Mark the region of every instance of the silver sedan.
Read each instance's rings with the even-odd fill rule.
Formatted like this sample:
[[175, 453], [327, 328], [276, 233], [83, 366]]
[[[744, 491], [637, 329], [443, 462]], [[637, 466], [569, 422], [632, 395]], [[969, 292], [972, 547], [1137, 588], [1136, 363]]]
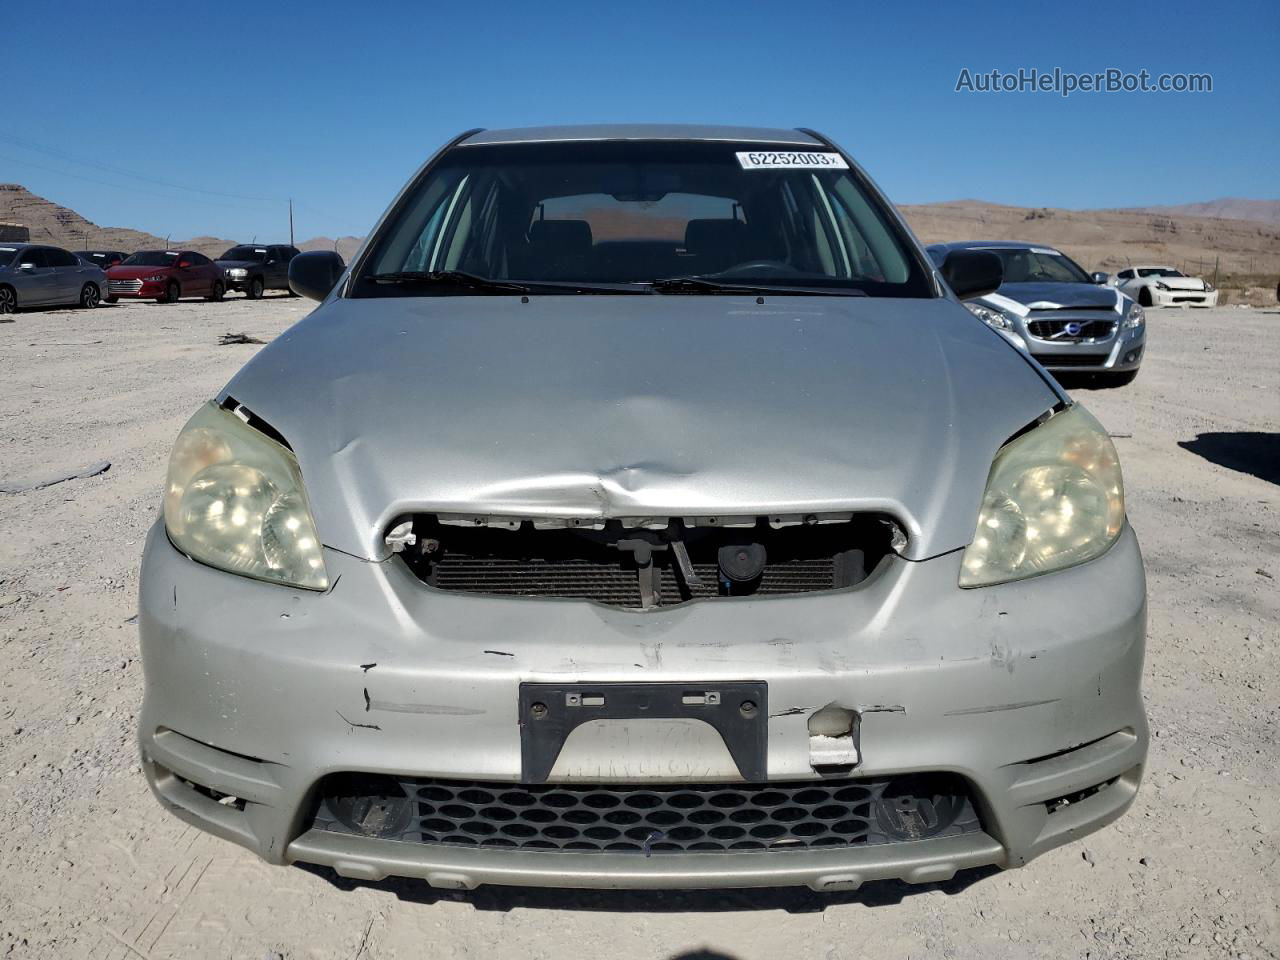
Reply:
[[10, 314], [25, 307], [77, 304], [88, 309], [100, 305], [107, 278], [102, 270], [59, 247], [32, 244], [0, 243], [0, 314]]

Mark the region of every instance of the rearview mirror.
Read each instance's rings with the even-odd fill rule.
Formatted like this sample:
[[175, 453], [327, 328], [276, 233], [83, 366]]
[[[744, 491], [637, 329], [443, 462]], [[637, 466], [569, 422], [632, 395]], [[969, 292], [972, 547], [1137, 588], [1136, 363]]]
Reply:
[[1104, 285], [1108, 283], [1110, 279], [1109, 273], [1101, 272], [1095, 272], [1090, 275], [1093, 283], [1100, 285]]
[[299, 295], [318, 301], [323, 300], [332, 290], [346, 269], [345, 263], [341, 256], [332, 251], [314, 251], [298, 254], [289, 263], [288, 279], [290, 288]]
[[957, 297], [962, 300], [974, 299], [994, 292], [1001, 284], [1003, 277], [1002, 263], [998, 256], [990, 252], [978, 250], [954, 250], [948, 254], [940, 268], [943, 277]]

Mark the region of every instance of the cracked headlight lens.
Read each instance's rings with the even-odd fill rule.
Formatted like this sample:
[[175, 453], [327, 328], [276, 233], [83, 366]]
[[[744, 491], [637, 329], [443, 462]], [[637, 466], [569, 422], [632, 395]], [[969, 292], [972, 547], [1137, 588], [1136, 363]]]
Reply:
[[1103, 554], [1121, 533], [1125, 515], [1122, 478], [1116, 450], [1104, 428], [1078, 403], [1006, 445], [997, 455], [991, 467], [973, 541], [964, 551], [959, 582], [960, 587], [975, 587], [1027, 578], [1077, 565]]
[[241, 421], [239, 417], [211, 402], [202, 407], [181, 431], [171, 455], [164, 499], [164, 517], [170, 538], [178, 548], [196, 560], [236, 574], [316, 590], [327, 590], [328, 584], [321, 547], [295, 456], [290, 450]]

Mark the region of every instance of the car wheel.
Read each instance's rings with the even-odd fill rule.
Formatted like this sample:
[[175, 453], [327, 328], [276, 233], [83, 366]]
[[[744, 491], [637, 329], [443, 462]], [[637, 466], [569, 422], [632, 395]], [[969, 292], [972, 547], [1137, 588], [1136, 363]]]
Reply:
[[180, 297], [180, 290], [179, 285], [175, 282], [170, 282], [166, 290], [165, 297], [159, 302], [170, 303], [177, 303]]
[[81, 308], [92, 309], [98, 307], [101, 299], [101, 294], [97, 285], [93, 283], [86, 283], [83, 287], [80, 294], [79, 304]]
[[212, 293], [205, 299], [215, 302], [219, 302], [223, 300], [225, 292], [224, 284], [220, 281], [216, 281]]
[[251, 281], [246, 293], [248, 299], [259, 299], [263, 296], [264, 288], [263, 278], [255, 277]]
[[1153, 306], [1153, 300], [1149, 288], [1145, 287], [1139, 291], [1138, 301], [1140, 305], [1144, 307], [1149, 307]]
[[10, 315], [16, 312], [17, 306], [17, 298], [16, 293], [11, 287], [5, 286], [0, 286], [0, 315]]

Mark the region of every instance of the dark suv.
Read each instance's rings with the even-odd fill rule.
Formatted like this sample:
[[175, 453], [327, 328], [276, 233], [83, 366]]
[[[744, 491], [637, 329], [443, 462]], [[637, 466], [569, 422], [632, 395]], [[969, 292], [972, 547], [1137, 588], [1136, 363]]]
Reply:
[[292, 296], [288, 281], [289, 262], [300, 252], [295, 247], [288, 245], [264, 245], [251, 244], [234, 246], [217, 259], [218, 265], [224, 269], [226, 289], [244, 292], [250, 300], [262, 297], [264, 290], [275, 289], [286, 291]]

